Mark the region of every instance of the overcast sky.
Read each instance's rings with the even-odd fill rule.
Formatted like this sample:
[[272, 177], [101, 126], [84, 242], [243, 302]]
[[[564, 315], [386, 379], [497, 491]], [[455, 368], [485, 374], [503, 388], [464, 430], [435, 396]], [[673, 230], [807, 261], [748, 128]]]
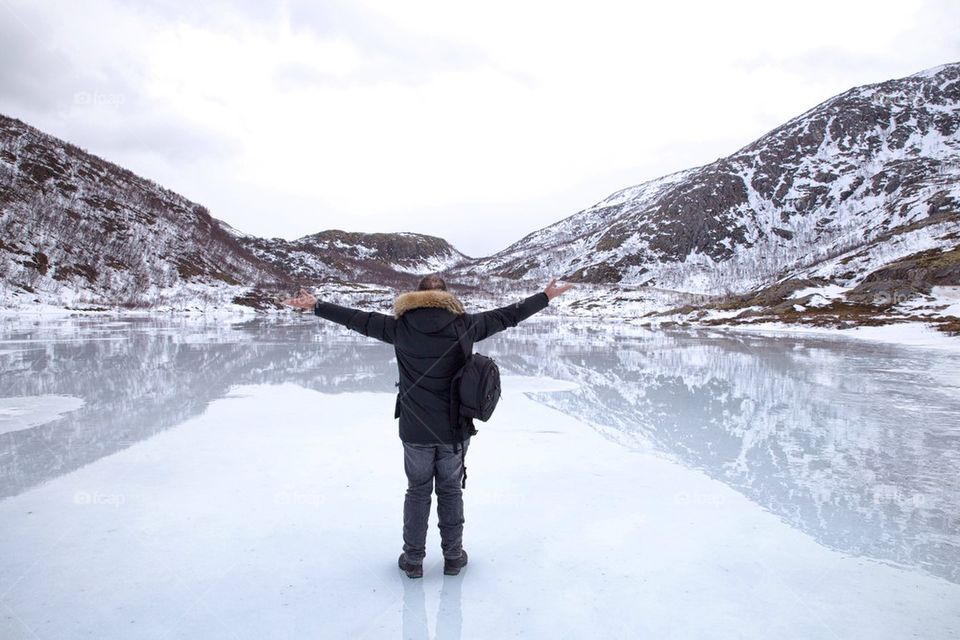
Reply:
[[0, 110], [152, 179], [208, 207], [213, 215], [248, 233], [289, 239], [331, 228], [359, 231], [413, 231], [442, 236], [470, 256], [490, 255], [532, 231], [592, 205], [618, 189], [725, 156], [822, 101], [853, 86], [887, 80], [960, 59], [960, 2], [905, 0], [770, 2], [546, 2], [292, 1], [288, 2], [0, 0]]

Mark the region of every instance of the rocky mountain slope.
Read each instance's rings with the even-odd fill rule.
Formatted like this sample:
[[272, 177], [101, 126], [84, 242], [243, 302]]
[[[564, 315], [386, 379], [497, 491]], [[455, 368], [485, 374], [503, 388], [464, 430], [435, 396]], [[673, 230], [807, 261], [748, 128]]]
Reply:
[[290, 241], [278, 238], [266, 239], [237, 233], [236, 237], [241, 244], [262, 260], [289, 274], [299, 282], [313, 284], [333, 279], [345, 282], [364, 282], [385, 284], [400, 287], [410, 287], [416, 284], [416, 274], [442, 271], [469, 259], [442, 238], [414, 233], [365, 233], [328, 230]]
[[2, 297], [6, 306], [34, 302], [83, 307], [93, 305], [132, 307], [182, 304], [198, 306], [222, 304], [244, 294], [252, 285], [277, 286], [287, 278], [284, 273], [258, 259], [215, 221], [204, 207], [135, 174], [13, 119], [0, 116], [0, 257]]
[[[497, 254], [462, 266], [461, 276], [481, 275], [542, 280], [554, 274], [598, 287], [588, 287], [594, 306], [631, 303], [645, 313], [665, 307], [745, 309], [803, 306], [800, 302], [827, 307], [838, 299], [855, 304], [887, 307], [930, 294], [934, 287], [960, 285], [960, 64], [950, 64], [897, 80], [852, 89], [809, 110], [726, 158], [617, 192], [592, 207], [530, 234]], [[793, 302], [795, 292], [804, 291], [803, 301]]]
[[336, 285], [356, 289], [356, 282], [376, 282], [379, 286], [410, 287], [415, 283], [415, 272], [436, 271], [467, 259], [442, 239], [414, 234], [366, 234], [326, 231], [294, 241], [256, 238], [238, 231], [211, 216], [206, 208], [131, 172], [12, 118], [0, 116], [0, 306], [13, 308], [41, 304], [72, 308], [214, 309], [238, 304], [263, 309], [277, 306], [275, 298], [300, 286]]
[[293, 240], [257, 238], [213, 218], [202, 206], [9, 117], [0, 119], [0, 306], [17, 307], [39, 303], [71, 307], [208, 308], [234, 304], [270, 309], [280, 294], [305, 285], [345, 303], [387, 309], [395, 291], [412, 287], [421, 273], [442, 271], [472, 305], [489, 306], [506, 297], [524, 296], [556, 276], [581, 283], [550, 311], [642, 317], [654, 322], [738, 323], [772, 319], [838, 325], [917, 318], [936, 321], [949, 330], [960, 331], [960, 64], [949, 64], [897, 80], [854, 88], [811, 109], [726, 158], [619, 191], [594, 206], [533, 233], [492, 256], [471, 260], [440, 238], [411, 233], [369, 234], [330, 230]]

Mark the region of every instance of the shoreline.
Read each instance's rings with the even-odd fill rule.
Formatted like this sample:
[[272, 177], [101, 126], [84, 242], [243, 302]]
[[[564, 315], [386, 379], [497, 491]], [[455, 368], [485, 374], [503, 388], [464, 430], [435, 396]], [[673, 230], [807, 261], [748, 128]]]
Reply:
[[[715, 321], [708, 324], [694, 320], [678, 321], [668, 317], [592, 315], [569, 314], [558, 312], [534, 316], [525, 322], [576, 322], [635, 327], [648, 330], [669, 329], [698, 330], [713, 330], [754, 333], [772, 336], [783, 335], [857, 339], [904, 346], [960, 351], [960, 336], [952, 336], [938, 329], [926, 319], [920, 318], [880, 325], [863, 324], [844, 328], [785, 323], [781, 321], [760, 321], [752, 323], [724, 323]], [[0, 321], [12, 319], [60, 320], [72, 317], [197, 319], [235, 318], [239, 320], [264, 319], [277, 319], [287, 314], [310, 315], [284, 309], [261, 311], [237, 305], [211, 310], [185, 309], [71, 309], [49, 305], [39, 305], [28, 309], [0, 308]]]

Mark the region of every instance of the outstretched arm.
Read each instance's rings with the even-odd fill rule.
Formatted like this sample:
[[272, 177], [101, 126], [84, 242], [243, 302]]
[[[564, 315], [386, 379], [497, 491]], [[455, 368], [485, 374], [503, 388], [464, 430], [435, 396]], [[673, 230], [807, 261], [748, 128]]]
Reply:
[[301, 289], [297, 297], [284, 300], [283, 304], [307, 311], [311, 310], [318, 316], [345, 326], [364, 335], [392, 344], [394, 343], [395, 329], [395, 317], [375, 312], [367, 312], [318, 300], [305, 290]]
[[508, 328], [512, 327], [548, 306], [550, 300], [570, 289], [574, 285], [570, 283], [556, 285], [556, 279], [552, 279], [544, 291], [533, 295], [517, 303], [477, 314], [470, 314], [467, 319], [468, 335], [473, 342], [479, 341]]

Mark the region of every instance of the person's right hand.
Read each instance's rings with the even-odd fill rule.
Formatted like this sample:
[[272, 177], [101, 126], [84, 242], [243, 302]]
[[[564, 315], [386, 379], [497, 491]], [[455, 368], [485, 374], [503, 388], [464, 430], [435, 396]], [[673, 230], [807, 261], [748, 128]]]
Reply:
[[572, 288], [575, 285], [572, 283], [566, 283], [562, 285], [556, 285], [556, 277], [549, 282], [544, 292], [550, 300]]

